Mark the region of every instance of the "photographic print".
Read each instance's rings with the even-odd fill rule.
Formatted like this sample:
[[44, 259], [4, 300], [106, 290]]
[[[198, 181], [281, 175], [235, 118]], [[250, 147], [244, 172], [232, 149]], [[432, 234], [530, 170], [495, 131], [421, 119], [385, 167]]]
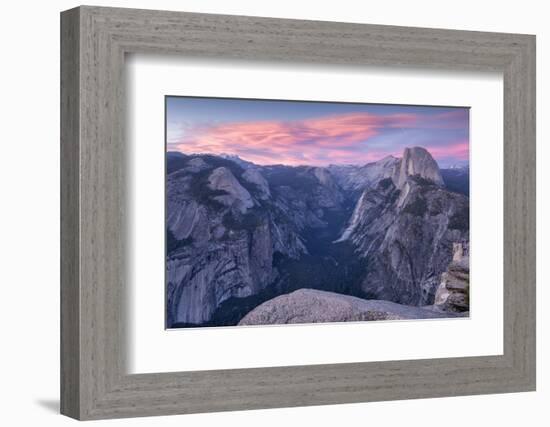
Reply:
[[429, 106], [306, 101], [165, 96], [166, 155], [165, 220], [166, 232], [166, 328], [268, 325], [466, 317], [469, 313], [469, 108]]

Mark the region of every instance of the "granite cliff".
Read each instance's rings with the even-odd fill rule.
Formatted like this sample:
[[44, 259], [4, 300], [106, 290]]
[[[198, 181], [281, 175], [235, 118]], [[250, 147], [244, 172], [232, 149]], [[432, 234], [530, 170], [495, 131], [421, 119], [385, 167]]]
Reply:
[[388, 300], [409, 305], [427, 305], [433, 302], [440, 275], [446, 269], [452, 258], [452, 242], [468, 240], [469, 226], [469, 202], [466, 196], [445, 189], [438, 166], [428, 152], [422, 148], [405, 149], [402, 160], [392, 176], [378, 181], [363, 191], [356, 205], [348, 225], [337, 242], [351, 241], [356, 248], [358, 256], [364, 259], [366, 270], [361, 286], [366, 297]]

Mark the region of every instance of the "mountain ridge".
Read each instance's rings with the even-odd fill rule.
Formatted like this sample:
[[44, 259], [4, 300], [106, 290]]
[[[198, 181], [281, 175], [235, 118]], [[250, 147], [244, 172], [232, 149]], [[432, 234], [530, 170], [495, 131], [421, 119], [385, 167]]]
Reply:
[[401, 158], [390, 156], [362, 166], [313, 166], [257, 165], [234, 157], [203, 154], [167, 154], [167, 230], [172, 240], [167, 256], [167, 324], [171, 326], [235, 324], [255, 306], [274, 297], [300, 288], [316, 286], [321, 290], [366, 298], [386, 299], [403, 304], [422, 305], [433, 303], [439, 276], [451, 262], [453, 242], [467, 240], [468, 228], [466, 218], [457, 218], [468, 206], [468, 197], [448, 190], [437, 164], [426, 149], [412, 146]]

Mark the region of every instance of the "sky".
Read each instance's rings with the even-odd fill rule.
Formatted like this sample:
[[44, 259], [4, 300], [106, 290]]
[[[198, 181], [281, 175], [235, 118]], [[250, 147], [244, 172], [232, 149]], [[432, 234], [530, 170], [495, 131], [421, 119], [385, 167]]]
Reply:
[[378, 160], [388, 155], [400, 157], [405, 147], [421, 146], [427, 149], [442, 168], [468, 164], [469, 154], [469, 109], [462, 107], [444, 107], [318, 102], [179, 97], [166, 97], [166, 142], [168, 151], [179, 151], [185, 154], [196, 154], [200, 153], [237, 155], [243, 159], [261, 165], [276, 164], [325, 166], [331, 164], [364, 164]]

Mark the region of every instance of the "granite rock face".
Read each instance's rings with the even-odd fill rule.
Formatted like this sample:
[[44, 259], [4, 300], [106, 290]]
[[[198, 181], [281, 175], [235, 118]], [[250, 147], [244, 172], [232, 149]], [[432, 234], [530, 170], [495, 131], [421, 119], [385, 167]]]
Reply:
[[245, 180], [252, 184], [256, 185], [258, 192], [258, 196], [261, 200], [265, 200], [269, 199], [271, 195], [269, 185], [263, 176], [258, 168], [251, 168], [246, 169], [242, 176]]
[[453, 245], [453, 258], [446, 271], [441, 276], [441, 281], [435, 296], [434, 306], [438, 309], [444, 311], [461, 313], [469, 311], [469, 290], [470, 286], [469, 271], [469, 247], [467, 242], [458, 242]]
[[226, 167], [220, 167], [213, 170], [208, 179], [208, 187], [214, 191], [218, 191], [221, 195], [214, 196], [213, 199], [229, 207], [234, 207], [242, 213], [246, 213], [247, 209], [252, 208], [254, 204], [250, 193], [243, 187]]
[[429, 308], [409, 306], [381, 300], [366, 300], [352, 296], [311, 289], [301, 289], [291, 293], [279, 296], [264, 303], [257, 307], [249, 313], [240, 321], [238, 325], [261, 325], [311, 323], [382, 320], [397, 320], [435, 318], [449, 317], [447, 315], [434, 311]]
[[[299, 168], [278, 167], [262, 168], [222, 157], [205, 155], [195, 156], [172, 156], [168, 157], [167, 202], [167, 325], [199, 325], [208, 322], [224, 301], [254, 296], [278, 282], [281, 275], [275, 264], [275, 255], [286, 260], [295, 260], [308, 253], [302, 234], [304, 229], [327, 227], [324, 217], [326, 209], [340, 210], [343, 197], [330, 176], [309, 167]], [[271, 189], [269, 180], [276, 184]], [[172, 165], [170, 161], [178, 161], [177, 165]]]
[[423, 179], [430, 181], [436, 185], [443, 186], [444, 182], [437, 164], [433, 158], [427, 150], [421, 147], [413, 147], [411, 148], [405, 148], [400, 164], [396, 182], [395, 183], [397, 188], [401, 188], [408, 181], [410, 176], [417, 176]]
[[441, 273], [445, 271], [452, 258], [452, 246], [454, 242], [467, 241], [469, 234], [469, 202], [467, 196], [449, 191], [442, 187], [442, 180], [436, 163], [426, 150], [416, 147], [411, 149], [406, 149], [396, 174], [380, 181], [373, 187], [367, 187], [360, 196], [348, 225], [336, 242], [351, 241], [356, 248], [357, 254], [364, 259], [366, 270], [362, 285], [362, 289], [368, 298], [382, 299], [410, 305], [428, 305], [433, 303]]

